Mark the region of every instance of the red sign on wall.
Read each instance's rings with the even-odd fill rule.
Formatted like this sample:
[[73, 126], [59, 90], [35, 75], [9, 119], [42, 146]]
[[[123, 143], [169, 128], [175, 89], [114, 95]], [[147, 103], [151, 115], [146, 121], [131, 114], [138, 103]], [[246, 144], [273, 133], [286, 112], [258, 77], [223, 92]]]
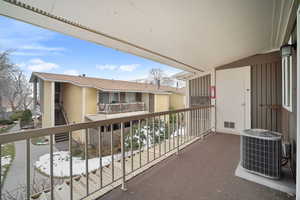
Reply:
[[216, 90], [215, 86], [210, 86], [210, 90], [211, 94], [210, 97], [211, 99], [215, 99], [216, 97]]

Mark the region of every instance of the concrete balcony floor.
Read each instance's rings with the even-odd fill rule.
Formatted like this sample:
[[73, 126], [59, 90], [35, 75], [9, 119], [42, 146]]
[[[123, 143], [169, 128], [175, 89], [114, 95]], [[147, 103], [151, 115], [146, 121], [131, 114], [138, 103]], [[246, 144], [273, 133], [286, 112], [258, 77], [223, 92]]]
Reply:
[[185, 200], [189, 199], [208, 200], [289, 200], [295, 198], [283, 193], [255, 183], [244, 180], [235, 176], [234, 173], [239, 161], [239, 136], [224, 134], [215, 134], [202, 141], [198, 141], [181, 151], [179, 156], [174, 155], [159, 163], [155, 166], [127, 182], [128, 191], [124, 192], [117, 188], [98, 199], [101, 200], [153, 200], [159, 199], [168, 200]]

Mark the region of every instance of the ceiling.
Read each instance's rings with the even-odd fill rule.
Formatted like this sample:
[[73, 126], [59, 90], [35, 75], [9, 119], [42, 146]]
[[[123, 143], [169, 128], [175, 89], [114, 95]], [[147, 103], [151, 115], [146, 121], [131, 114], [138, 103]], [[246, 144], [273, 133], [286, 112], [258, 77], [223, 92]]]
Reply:
[[88, 0], [82, 1], [60, 0], [49, 0], [45, 1], [35, 0], [23, 0], [19, 1], [5, 0], [0, 0], [0, 14], [20, 20], [42, 27], [126, 52], [150, 59], [188, 71], [205, 71], [245, 57], [278, 49], [284, 43], [285, 33], [293, 4], [293, 1], [281, 0], [190, 0], [186, 1], [178, 0], [121, 0]]

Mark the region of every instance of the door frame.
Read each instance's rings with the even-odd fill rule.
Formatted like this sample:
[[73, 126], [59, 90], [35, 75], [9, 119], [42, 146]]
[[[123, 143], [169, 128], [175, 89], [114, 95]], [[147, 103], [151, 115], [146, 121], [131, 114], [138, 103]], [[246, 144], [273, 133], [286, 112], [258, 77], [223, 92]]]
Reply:
[[[248, 96], [246, 93], [246, 91], [245, 90], [244, 100], [245, 104], [246, 104], [243, 109], [244, 109], [244, 118], [242, 122], [241, 123], [243, 124], [244, 128], [248, 128], [247, 127], [251, 128], [251, 93], [250, 91]], [[231, 129], [233, 130], [218, 127], [218, 114], [217, 109], [218, 109], [217, 105], [220, 100], [216, 96], [216, 103], [215, 101], [216, 109], [216, 114], [215, 112], [216, 121], [215, 123], [216, 131], [219, 132], [231, 134], [240, 135], [239, 132], [239, 130], [235, 129]], [[247, 82], [248, 80], [248, 85], [251, 92], [251, 67], [250, 65], [246, 65], [248, 66], [235, 67], [224, 69], [220, 69], [215, 71], [215, 84], [217, 89], [216, 90], [216, 94], [220, 93], [218, 91], [217, 81], [218, 77], [218, 72], [225, 70], [235, 70], [241, 68], [248, 68], [249, 71], [248, 72], [249, 76]]]

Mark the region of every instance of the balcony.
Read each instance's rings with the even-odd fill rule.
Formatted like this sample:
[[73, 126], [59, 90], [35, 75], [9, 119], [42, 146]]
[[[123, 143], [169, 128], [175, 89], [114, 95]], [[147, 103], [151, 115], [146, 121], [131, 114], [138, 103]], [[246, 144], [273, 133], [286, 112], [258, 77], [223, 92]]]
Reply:
[[[293, 198], [283, 193], [269, 189], [263, 186], [245, 181], [233, 175], [239, 161], [239, 136], [213, 133], [213, 115], [215, 108], [211, 106], [196, 106], [191, 108], [97, 121], [59, 126], [48, 128], [29, 130], [0, 135], [0, 146], [11, 142], [24, 141], [25, 160], [24, 171], [26, 175], [24, 180], [25, 185], [21, 190], [21, 199], [53, 199], [57, 200], [76, 199], [192, 199], [257, 199], [288, 200]], [[31, 140], [43, 136], [50, 137], [49, 152], [49, 162], [37, 170], [36, 164], [32, 163], [32, 149]], [[58, 164], [62, 159], [58, 157], [61, 152], [55, 150], [53, 136], [65, 132], [70, 133], [67, 148], [64, 153], [68, 154], [63, 172]], [[86, 142], [80, 147], [84, 155], [82, 160], [73, 153], [79, 150], [74, 147], [73, 136], [79, 132]], [[43, 186], [40, 190], [36, 189], [35, 171], [43, 178]], [[89, 140], [91, 134], [96, 134], [98, 143], [92, 151]], [[116, 130], [112, 127], [116, 124], [120, 125], [120, 142], [115, 145]], [[3, 200], [10, 199], [12, 194], [2, 190], [1, 196]], [[120, 185], [122, 190], [118, 189]]]
[[[214, 106], [204, 106], [178, 110], [147, 114], [104, 120], [82, 123], [65, 125], [48, 128], [29, 130], [0, 135], [0, 146], [17, 141], [24, 141], [24, 172], [26, 175], [23, 181], [24, 185], [18, 195], [23, 199], [82, 199], [86, 198], [95, 199], [100, 197], [109, 191], [119, 186], [126, 190], [126, 182], [146, 170], [174, 154], [179, 154], [182, 149], [211, 133], [212, 128], [211, 117], [211, 112]], [[49, 159], [46, 165], [40, 167], [31, 160], [37, 155], [32, 154], [33, 148], [31, 140], [40, 136], [49, 137]], [[61, 162], [61, 151], [56, 150], [53, 136], [65, 132], [69, 132], [69, 139], [67, 147], [63, 154], [68, 154], [63, 171], [57, 162]], [[73, 139], [74, 135], [79, 133], [87, 141], [80, 147], [84, 154], [83, 160], [74, 154], [79, 149], [75, 149]], [[90, 133], [98, 136], [98, 143], [92, 151], [89, 140]], [[120, 141], [116, 145], [114, 138], [117, 137], [114, 133], [118, 131], [112, 127], [118, 123], [120, 126]], [[3, 200], [9, 199], [14, 194], [3, 190], [1, 196]], [[38, 191], [36, 185], [42, 178], [43, 186]], [[36, 174], [38, 174], [39, 180], [35, 179]], [[78, 162], [83, 165], [78, 166]]]
[[98, 113], [105, 114], [110, 114], [123, 113], [130, 112], [145, 111], [145, 103], [143, 102], [134, 102], [130, 103], [122, 103], [104, 104], [98, 104]]
[[241, 200], [245, 199], [252, 200], [260, 199], [269, 200], [288, 200], [295, 199], [286, 194], [268, 188], [264, 186], [247, 181], [237, 177], [234, 174], [239, 161], [240, 141], [239, 136], [227, 134], [216, 133], [207, 137], [203, 140], [198, 140], [180, 152], [181, 154], [172, 156], [148, 170], [148, 171], [127, 182], [128, 191], [124, 192], [117, 188], [108, 193], [98, 200], [123, 200], [128, 199], [133, 200], [137, 200], [141, 199], [146, 200], [160, 199], [167, 200], [180, 199], [227, 200]]

